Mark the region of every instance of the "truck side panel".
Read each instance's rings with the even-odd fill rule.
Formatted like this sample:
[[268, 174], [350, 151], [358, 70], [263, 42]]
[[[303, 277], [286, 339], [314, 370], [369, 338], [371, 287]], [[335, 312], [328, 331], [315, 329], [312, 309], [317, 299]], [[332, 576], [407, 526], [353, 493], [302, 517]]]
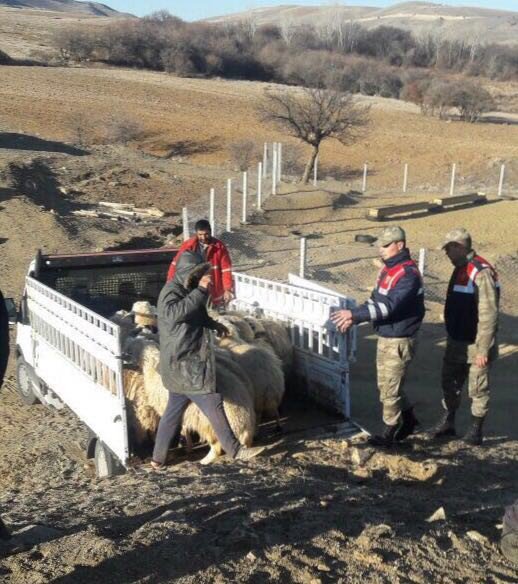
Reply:
[[33, 366], [36, 374], [102, 441], [119, 459], [125, 467], [129, 458], [127, 423], [123, 387], [119, 327], [29, 276], [26, 281], [27, 304], [32, 335]]

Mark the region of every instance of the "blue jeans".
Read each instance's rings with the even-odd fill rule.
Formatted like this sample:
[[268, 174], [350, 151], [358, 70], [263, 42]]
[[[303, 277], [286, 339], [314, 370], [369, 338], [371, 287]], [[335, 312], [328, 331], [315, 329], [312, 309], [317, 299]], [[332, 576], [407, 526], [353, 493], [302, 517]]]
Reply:
[[210, 422], [225, 452], [233, 458], [241, 447], [230, 426], [223, 407], [223, 403], [221, 395], [217, 393], [201, 394], [179, 394], [170, 392], [167, 406], [159, 424], [152, 458], [156, 462], [163, 464], [166, 460], [171, 441], [180, 434], [183, 413], [191, 402], [195, 403]]

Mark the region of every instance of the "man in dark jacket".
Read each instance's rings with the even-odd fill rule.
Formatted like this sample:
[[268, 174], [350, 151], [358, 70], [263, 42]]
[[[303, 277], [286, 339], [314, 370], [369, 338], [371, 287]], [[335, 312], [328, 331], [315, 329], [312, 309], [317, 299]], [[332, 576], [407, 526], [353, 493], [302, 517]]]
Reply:
[[186, 250], [178, 259], [174, 278], [163, 287], [158, 302], [158, 324], [160, 339], [160, 370], [163, 383], [170, 393], [168, 404], [159, 424], [152, 461], [152, 468], [164, 466], [171, 441], [179, 435], [183, 413], [191, 401], [197, 405], [210, 422], [225, 452], [233, 459], [247, 460], [262, 452], [264, 448], [248, 448], [241, 446], [232, 431], [225, 414], [221, 395], [216, 392], [216, 380], [215, 359], [212, 344], [211, 329], [221, 335], [228, 334], [226, 327], [209, 317], [206, 307], [209, 296], [211, 280], [210, 263], [206, 263], [198, 253]]
[[[0, 290], [0, 388], [2, 386], [7, 366], [9, 355], [9, 319], [7, 310], [2, 292]], [[9, 539], [10, 535], [6, 527], [1, 518], [0, 519], [0, 539]]]
[[365, 303], [352, 310], [341, 310], [334, 313], [331, 318], [341, 332], [345, 332], [351, 325], [371, 321], [378, 335], [377, 356], [377, 378], [380, 397], [383, 407], [383, 418], [385, 429], [382, 435], [370, 437], [369, 442], [377, 446], [391, 446], [395, 440], [400, 441], [412, 434], [417, 424], [413, 411], [403, 391], [406, 372], [416, 350], [417, 334], [425, 314], [424, 303], [423, 282], [417, 266], [410, 256], [410, 252], [406, 246], [406, 235], [401, 227], [388, 227], [382, 233], [378, 241], [380, 254], [384, 264], [378, 276], [377, 282], [370, 299]]

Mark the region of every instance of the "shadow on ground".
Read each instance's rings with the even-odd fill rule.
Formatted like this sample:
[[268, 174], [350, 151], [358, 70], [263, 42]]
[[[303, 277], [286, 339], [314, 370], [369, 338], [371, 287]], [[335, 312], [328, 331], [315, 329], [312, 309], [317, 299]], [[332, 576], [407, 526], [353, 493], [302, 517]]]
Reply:
[[62, 142], [46, 140], [34, 136], [16, 133], [10, 133], [0, 132], [0, 149], [6, 149], [43, 152], [56, 153], [62, 153], [74, 156], [86, 156], [90, 152]]

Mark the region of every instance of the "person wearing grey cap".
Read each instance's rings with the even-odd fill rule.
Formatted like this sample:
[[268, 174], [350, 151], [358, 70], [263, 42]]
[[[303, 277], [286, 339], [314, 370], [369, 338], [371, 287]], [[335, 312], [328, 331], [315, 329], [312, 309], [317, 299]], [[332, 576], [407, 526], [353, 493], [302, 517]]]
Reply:
[[370, 443], [376, 446], [390, 447], [396, 441], [401, 441], [413, 433], [418, 423], [403, 390], [407, 369], [414, 356], [416, 348], [416, 337], [425, 314], [423, 284], [421, 275], [406, 246], [406, 234], [401, 227], [395, 226], [384, 229], [378, 240], [380, 254], [384, 264], [378, 276], [376, 285], [368, 301], [355, 309], [336, 311], [331, 318], [341, 332], [345, 332], [351, 325], [371, 321], [378, 335], [377, 354], [377, 382], [383, 409], [384, 432], [369, 439]]
[[483, 439], [482, 428], [489, 406], [489, 365], [496, 359], [498, 351], [496, 336], [497, 330], [499, 297], [500, 293], [497, 272], [489, 262], [477, 254], [472, 248], [471, 235], [463, 228], [452, 229], [446, 236], [443, 247], [454, 268], [448, 287], [444, 313], [447, 336], [447, 342], [443, 362], [441, 379], [442, 383], [444, 413], [440, 421], [432, 430], [432, 437], [438, 438], [456, 435], [455, 416], [460, 403], [461, 394], [464, 383], [468, 378], [468, 389], [471, 400], [472, 425], [463, 439], [469, 444], [480, 445]]

